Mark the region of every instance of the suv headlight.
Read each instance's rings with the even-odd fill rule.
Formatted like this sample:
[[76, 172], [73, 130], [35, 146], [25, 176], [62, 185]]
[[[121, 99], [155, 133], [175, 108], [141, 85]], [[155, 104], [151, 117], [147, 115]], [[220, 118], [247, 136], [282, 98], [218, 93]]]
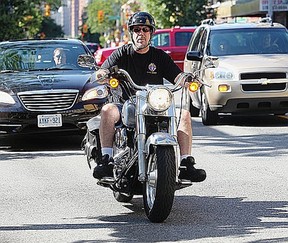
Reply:
[[85, 92], [82, 98], [82, 101], [85, 101], [95, 99], [100, 99], [104, 98], [108, 96], [108, 91], [105, 85], [101, 85], [90, 89]]
[[153, 88], [149, 91], [147, 99], [149, 107], [154, 110], [157, 111], [163, 111], [167, 110], [170, 106], [172, 102], [172, 96], [173, 98], [171, 91], [164, 87], [158, 88], [160, 87], [156, 87], [154, 88]]
[[212, 81], [212, 79], [219, 80], [233, 80], [234, 76], [233, 72], [224, 70], [211, 70], [209, 74], [209, 77]]
[[1, 103], [4, 104], [11, 105], [15, 104], [15, 101], [12, 97], [12, 96], [5, 92], [1, 91], [0, 92], [0, 105]]

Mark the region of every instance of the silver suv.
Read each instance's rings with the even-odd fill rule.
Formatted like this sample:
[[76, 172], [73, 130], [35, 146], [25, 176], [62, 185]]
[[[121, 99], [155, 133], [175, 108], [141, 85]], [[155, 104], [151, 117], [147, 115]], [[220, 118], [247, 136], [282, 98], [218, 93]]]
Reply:
[[[288, 113], [288, 33], [286, 28], [282, 25], [273, 23], [217, 24], [210, 22], [197, 27], [190, 41], [184, 62], [184, 71], [189, 73], [198, 69], [203, 80], [212, 87], [202, 86], [201, 90], [195, 93], [191, 93], [192, 102], [191, 113], [192, 116], [198, 116], [201, 110], [202, 121], [204, 125], [213, 125], [218, 123], [220, 114], [243, 115], [267, 115], [271, 114], [278, 115]], [[204, 68], [209, 59], [218, 60], [218, 66], [215, 68]]]

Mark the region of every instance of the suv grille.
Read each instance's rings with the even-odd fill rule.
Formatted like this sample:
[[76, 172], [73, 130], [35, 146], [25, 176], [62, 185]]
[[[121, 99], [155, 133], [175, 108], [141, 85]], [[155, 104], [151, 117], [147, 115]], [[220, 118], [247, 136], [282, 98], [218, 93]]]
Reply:
[[66, 90], [48, 90], [34, 91], [22, 92], [18, 93], [18, 95], [22, 103], [27, 110], [32, 111], [53, 111], [66, 110], [72, 107], [74, 104], [78, 95], [78, 90], [68, 90], [64, 89]]
[[241, 80], [254, 79], [259, 79], [263, 78], [272, 79], [279, 79], [284, 78], [285, 80], [286, 76], [286, 73], [282, 73], [278, 72], [276, 73], [242, 73], [240, 77], [241, 77]]
[[[286, 83], [272, 83], [270, 84], [265, 85], [259, 84], [242, 84], [242, 87], [243, 91], [284, 91], [286, 88]], [[257, 80], [264, 79], [286, 79], [286, 73], [277, 72], [273, 73], [242, 73], [240, 76], [242, 81], [243, 80], [259, 79]]]

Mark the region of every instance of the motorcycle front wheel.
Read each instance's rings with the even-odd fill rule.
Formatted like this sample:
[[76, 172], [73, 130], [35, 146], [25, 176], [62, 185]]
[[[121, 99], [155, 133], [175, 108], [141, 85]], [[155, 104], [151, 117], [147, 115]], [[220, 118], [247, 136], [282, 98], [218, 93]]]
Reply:
[[158, 223], [163, 222], [170, 214], [174, 199], [175, 188], [176, 182], [176, 174], [175, 155], [174, 151], [173, 146], [154, 146], [148, 157], [147, 174], [147, 179], [143, 186], [143, 196], [144, 206], [145, 212], [148, 218], [151, 222]]

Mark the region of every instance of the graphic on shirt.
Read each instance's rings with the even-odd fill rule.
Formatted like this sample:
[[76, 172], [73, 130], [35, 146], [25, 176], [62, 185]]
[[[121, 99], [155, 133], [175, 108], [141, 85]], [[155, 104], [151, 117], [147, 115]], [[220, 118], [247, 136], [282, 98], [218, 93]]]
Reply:
[[155, 75], [156, 71], [155, 73], [156, 67], [156, 65], [154, 63], [150, 63], [148, 67], [149, 70], [148, 73], [154, 73]]

